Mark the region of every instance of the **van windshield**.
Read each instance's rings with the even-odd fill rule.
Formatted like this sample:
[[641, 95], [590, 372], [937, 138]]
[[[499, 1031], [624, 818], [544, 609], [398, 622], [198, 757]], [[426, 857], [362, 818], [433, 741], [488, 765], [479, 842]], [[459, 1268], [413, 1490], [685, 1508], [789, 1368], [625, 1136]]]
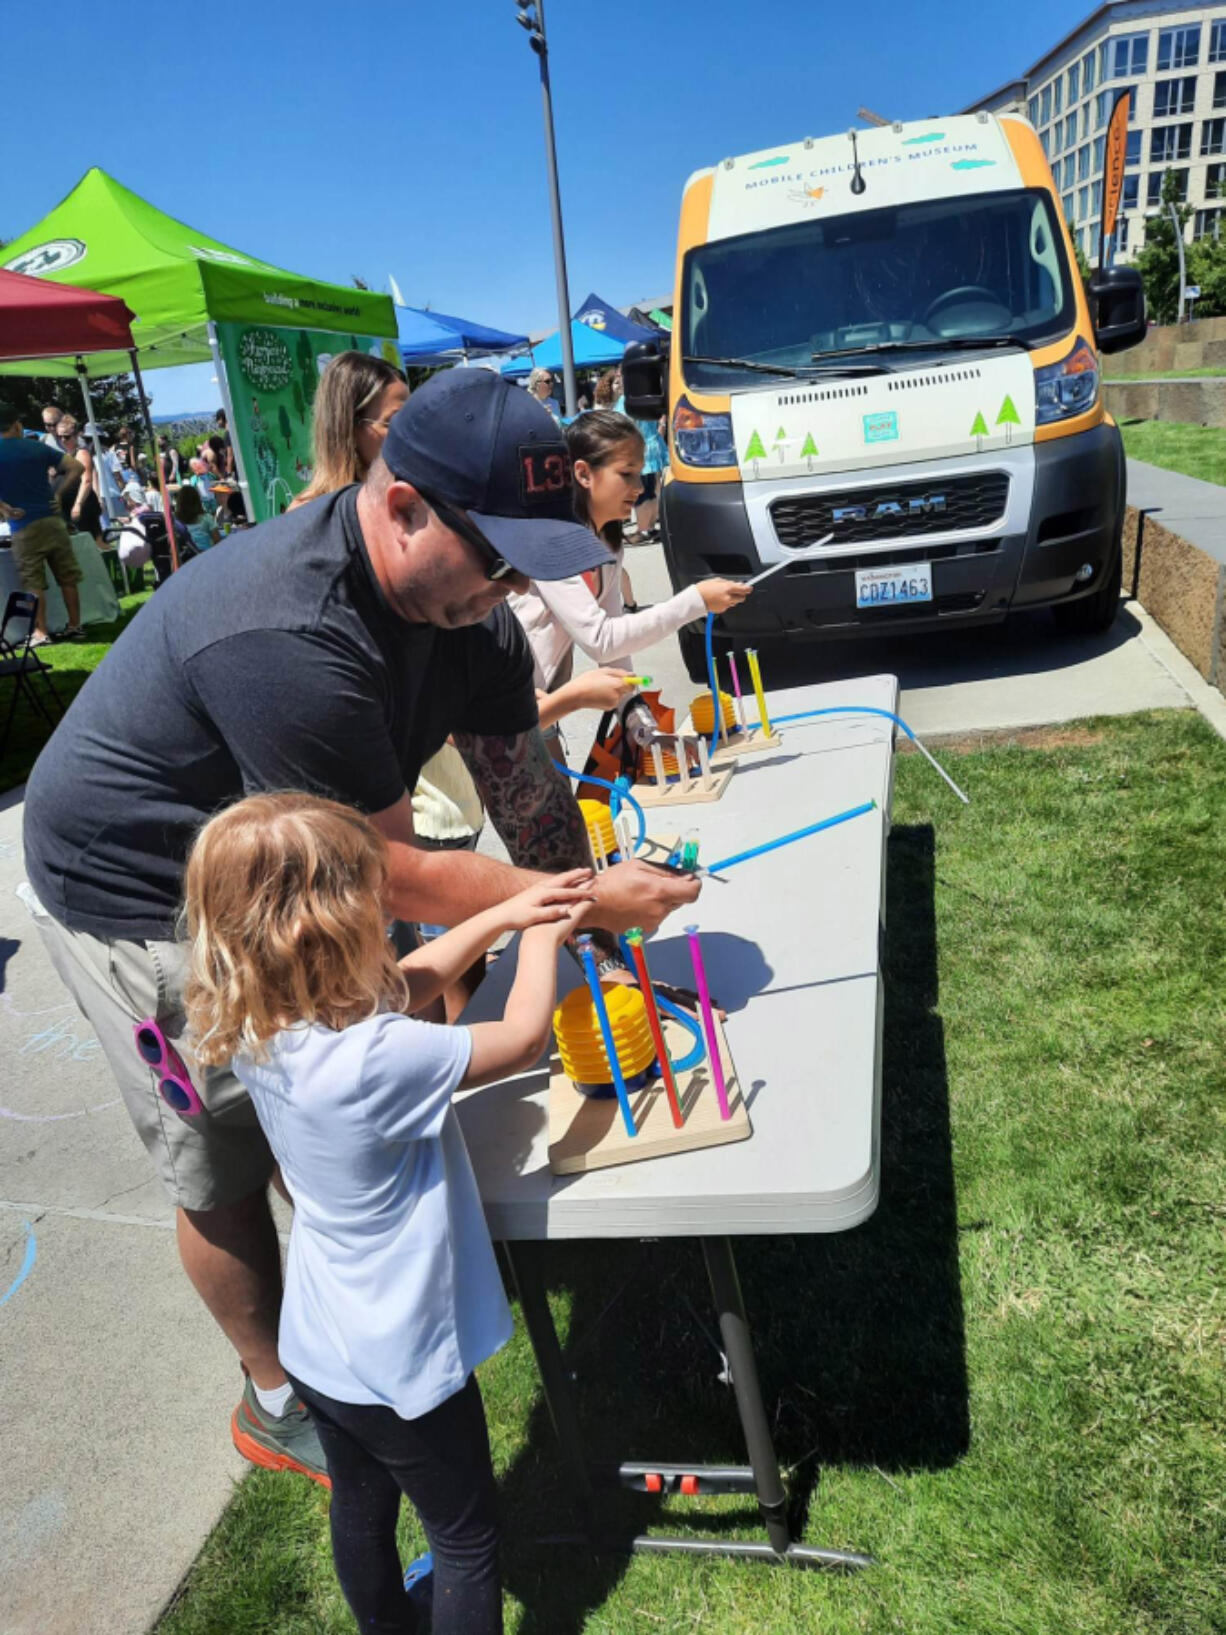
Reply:
[[1019, 190], [911, 203], [798, 223], [698, 247], [685, 258], [681, 323], [685, 380], [698, 389], [715, 390], [763, 381], [763, 367], [820, 372], [863, 349], [904, 345], [910, 359], [951, 347], [1005, 337], [1029, 345], [1057, 338], [1074, 327], [1075, 305], [1067, 259], [1049, 195], [1041, 190]]

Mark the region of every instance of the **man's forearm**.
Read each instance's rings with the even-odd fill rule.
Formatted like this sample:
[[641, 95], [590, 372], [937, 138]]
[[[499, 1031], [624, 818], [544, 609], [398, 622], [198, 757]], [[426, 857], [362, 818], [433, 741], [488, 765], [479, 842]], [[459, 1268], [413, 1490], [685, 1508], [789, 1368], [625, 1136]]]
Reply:
[[537, 728], [512, 737], [454, 733], [453, 740], [467, 765], [488, 814], [516, 865], [549, 873], [591, 865], [591, 854], [582, 817], [567, 781], [554, 764]]
[[538, 875], [474, 853], [458, 850], [429, 851], [399, 842], [389, 842], [390, 865], [385, 897], [389, 916], [403, 920], [452, 926], [495, 905], [531, 885]]

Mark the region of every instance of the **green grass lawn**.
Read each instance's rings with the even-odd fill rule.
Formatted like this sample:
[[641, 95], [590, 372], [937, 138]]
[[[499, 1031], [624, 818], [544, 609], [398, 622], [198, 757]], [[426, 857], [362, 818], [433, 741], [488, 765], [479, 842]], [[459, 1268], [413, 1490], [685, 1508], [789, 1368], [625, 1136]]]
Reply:
[[[1226, 1047], [1226, 746], [1190, 711], [1105, 720], [959, 755], [956, 774], [974, 802], [961, 808], [916, 755], [900, 757], [889, 861], [881, 1204], [872, 1220], [842, 1237], [742, 1240], [738, 1253], [769, 1411], [807, 1542], [868, 1550], [881, 1564], [851, 1579], [761, 1566], [662, 1557], [596, 1558], [577, 1548], [541, 1548], [533, 1537], [575, 1527], [524, 1331], [481, 1372], [506, 1519], [506, 1627], [523, 1635], [702, 1630], [718, 1635], [887, 1635], [1203, 1635], [1226, 1629], [1226, 1446], [1223, 1130]], [[708, 1332], [709, 1307], [693, 1243], [559, 1245], [551, 1258], [554, 1306], [594, 1452], [611, 1457], [744, 1461], [735, 1414]], [[330, 1567], [326, 1495], [303, 1479], [254, 1473], [243, 1482], [158, 1635], [316, 1635], [353, 1630]], [[623, 1495], [617, 1501], [629, 1524], [704, 1535], [755, 1531], [753, 1507], [741, 1497], [711, 1502]], [[415, 1517], [404, 1515], [405, 1556], [424, 1547]]]
[[1129, 457], [1206, 481], [1226, 485], [1226, 429], [1171, 422], [1147, 421], [1124, 421], [1120, 426], [1126, 453]]
[[[89, 626], [86, 642], [45, 645], [37, 649], [40, 659], [52, 669], [54, 687], [65, 709], [109, 650], [112, 644], [151, 592], [144, 591], [121, 598], [121, 619], [110, 624]], [[23, 783], [52, 730], [24, 696], [18, 700], [4, 754], [0, 761], [0, 793]], [[0, 721], [7, 715], [12, 697], [13, 680], [0, 680]], [[32, 675], [30, 683], [58, 722], [54, 701], [49, 700], [44, 680]]]
[[1112, 371], [1104, 373], [1104, 383], [1109, 385], [1115, 383], [1142, 383], [1204, 378], [1218, 378], [1226, 376], [1226, 369], [1221, 366], [1207, 366], [1201, 368], [1155, 372], [1120, 373]]

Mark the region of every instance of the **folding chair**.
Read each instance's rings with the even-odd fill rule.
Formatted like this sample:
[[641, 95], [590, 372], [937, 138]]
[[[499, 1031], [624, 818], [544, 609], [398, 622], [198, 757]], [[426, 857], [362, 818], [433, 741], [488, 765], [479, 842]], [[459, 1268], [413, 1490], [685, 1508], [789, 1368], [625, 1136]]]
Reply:
[[49, 667], [41, 661], [37, 649], [31, 646], [38, 603], [37, 596], [30, 592], [14, 591], [8, 597], [0, 630], [0, 678], [13, 677], [14, 689], [0, 741], [0, 758], [4, 754], [19, 694], [24, 691], [33, 706], [53, 730], [55, 721], [49, 710], [39, 697], [30, 679], [32, 674], [41, 674], [62, 717], [65, 708], [54, 687]]

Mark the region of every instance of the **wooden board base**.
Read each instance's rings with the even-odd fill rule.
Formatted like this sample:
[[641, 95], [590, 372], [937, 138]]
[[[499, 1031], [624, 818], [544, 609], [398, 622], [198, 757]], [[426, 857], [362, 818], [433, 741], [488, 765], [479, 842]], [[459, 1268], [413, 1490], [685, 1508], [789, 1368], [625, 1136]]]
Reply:
[[[741, 756], [775, 749], [782, 743], [782, 734], [774, 729], [769, 736], [762, 733], [760, 727], [753, 727], [747, 732], [739, 732], [726, 740], [719, 742], [711, 758], [712, 767], [721, 763], [725, 764]], [[687, 732], [693, 730], [687, 725]]]
[[[562, 1071], [557, 1054], [551, 1058], [549, 1092], [549, 1162], [551, 1171], [561, 1176], [748, 1139], [752, 1130], [736, 1072], [718, 1018], [716, 1026], [731, 1115], [727, 1122], [721, 1119], [715, 1090], [706, 1060], [691, 1071], [675, 1075], [684, 1122], [680, 1130], [674, 1126], [662, 1080], [630, 1096], [637, 1134], [628, 1136], [616, 1098], [597, 1101], [579, 1094]], [[674, 1059], [685, 1056], [693, 1046], [690, 1034], [676, 1020], [665, 1015], [661, 1017], [669, 1050]]]
[[691, 778], [687, 789], [683, 789], [679, 782], [668, 782], [663, 791], [653, 778], [636, 784], [632, 790], [633, 797], [645, 808], [712, 802], [720, 799], [735, 769], [729, 761], [717, 770], [713, 765], [711, 771], [711, 788], [703, 789], [701, 774], [696, 772]]

